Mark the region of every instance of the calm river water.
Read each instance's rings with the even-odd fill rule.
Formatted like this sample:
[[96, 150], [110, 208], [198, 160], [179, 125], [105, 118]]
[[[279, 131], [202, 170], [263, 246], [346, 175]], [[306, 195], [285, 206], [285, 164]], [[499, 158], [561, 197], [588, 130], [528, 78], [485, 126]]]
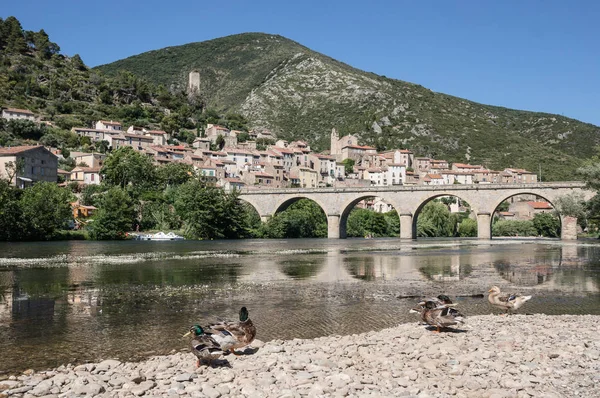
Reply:
[[396, 239], [311, 240], [274, 240], [154, 242], [94, 242], [0, 243], [0, 372], [14, 372], [29, 368], [42, 369], [68, 363], [79, 363], [110, 358], [134, 360], [185, 348], [187, 343], [179, 337], [194, 323], [208, 323], [219, 318], [236, 318], [239, 307], [247, 305], [261, 340], [317, 337], [321, 335], [358, 333], [392, 326], [402, 322], [416, 322], [417, 318], [408, 312], [420, 297], [445, 293], [455, 297], [466, 316], [493, 312], [484, 295], [491, 285], [498, 285], [507, 291], [535, 295], [521, 312], [556, 314], [600, 313], [600, 245], [593, 241], [562, 243], [558, 241], [528, 241], [424, 240], [403, 243]]

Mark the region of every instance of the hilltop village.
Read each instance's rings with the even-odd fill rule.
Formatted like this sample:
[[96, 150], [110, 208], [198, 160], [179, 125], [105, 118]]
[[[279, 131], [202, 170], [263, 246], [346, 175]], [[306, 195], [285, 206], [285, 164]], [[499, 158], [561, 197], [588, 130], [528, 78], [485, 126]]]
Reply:
[[[280, 140], [267, 130], [246, 132], [228, 129], [220, 125], [208, 124], [200, 136], [190, 144], [176, 141], [167, 132], [131, 126], [125, 127], [118, 121], [99, 120], [91, 127], [73, 127], [71, 131], [81, 137], [88, 137], [90, 142], [109, 151], [124, 147], [130, 147], [151, 158], [157, 164], [180, 162], [192, 165], [200, 178], [228, 190], [235, 189], [353, 187], [415, 185], [478, 184], [525, 184], [537, 182], [537, 174], [523, 169], [509, 168], [500, 171], [489, 169], [482, 165], [451, 163], [445, 160], [417, 156], [409, 149], [397, 149], [379, 152], [373, 147], [360, 145], [355, 135], [341, 136], [335, 128], [331, 131], [330, 151], [315, 153], [307, 142]], [[70, 170], [59, 169], [58, 161], [62, 156], [60, 149], [38, 146], [0, 147], [0, 176], [11, 179], [12, 183], [21, 187], [36, 181], [57, 181], [59, 176], [62, 181], [83, 184], [100, 184], [102, 180], [101, 167], [107, 154], [96, 152], [71, 152], [70, 156], [75, 162], [75, 167]], [[24, 109], [4, 108], [1, 118], [39, 121], [34, 113]], [[11, 175], [4, 165], [18, 158], [25, 160], [26, 166], [21, 171]]]

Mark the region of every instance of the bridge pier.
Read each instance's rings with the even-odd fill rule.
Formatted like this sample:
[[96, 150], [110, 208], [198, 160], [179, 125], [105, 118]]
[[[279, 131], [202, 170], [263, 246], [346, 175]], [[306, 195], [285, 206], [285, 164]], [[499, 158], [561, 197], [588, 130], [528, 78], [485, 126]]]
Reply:
[[271, 215], [260, 215], [261, 222], [265, 223], [269, 221], [271, 217]]
[[491, 239], [491, 214], [488, 212], [481, 212], [477, 214], [477, 221], [478, 235], [478, 239], [482, 239], [487, 240]]
[[400, 213], [400, 239], [415, 239], [416, 235], [413, 229], [413, 217], [412, 213], [408, 212], [409, 213]]
[[561, 240], [577, 240], [577, 218], [568, 216], [561, 216]]
[[341, 216], [338, 214], [334, 214], [330, 215], [327, 215], [328, 235], [328, 239], [346, 239], [346, 232], [345, 228], [340, 228], [340, 222]]

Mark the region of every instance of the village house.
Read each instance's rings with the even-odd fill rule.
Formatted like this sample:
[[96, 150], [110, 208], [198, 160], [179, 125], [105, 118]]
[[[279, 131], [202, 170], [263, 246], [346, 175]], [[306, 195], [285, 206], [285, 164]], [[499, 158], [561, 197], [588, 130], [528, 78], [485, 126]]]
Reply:
[[414, 171], [420, 175], [424, 175], [428, 173], [430, 171], [431, 167], [431, 159], [427, 157], [418, 157], [416, 158], [415, 159], [415, 164]]
[[281, 160], [285, 171], [288, 173], [295, 164], [296, 156], [294, 150], [275, 146], [270, 146], [269, 150], [281, 156]]
[[423, 177], [422, 181], [424, 185], [444, 185], [444, 179], [440, 174], [430, 173], [428, 174], [427, 174]]
[[106, 156], [105, 154], [97, 153], [92, 153], [78, 152], [74, 151], [70, 153], [70, 157], [74, 160], [76, 165], [86, 165], [82, 167], [99, 168], [102, 166]]
[[409, 186], [419, 185], [420, 181], [420, 175], [412, 171], [406, 171], [406, 177], [403, 185], [411, 185]]
[[434, 173], [440, 173], [441, 171], [450, 170], [449, 163], [445, 160], [431, 159], [430, 162], [430, 171]]
[[78, 202], [73, 202], [75, 203], [71, 203], [72, 213], [73, 211], [73, 218], [75, 219], [86, 218], [90, 217], [94, 215], [97, 209], [96, 207], [88, 205], [83, 205]]
[[490, 170], [482, 168], [483, 169], [474, 170], [473, 173], [474, 177], [473, 178], [474, 183], [483, 184], [500, 183], [500, 172], [498, 171]]
[[60, 180], [61, 179], [66, 182], [70, 181], [71, 172], [61, 169], [57, 169], [57, 176]]
[[370, 181], [371, 186], [388, 186], [387, 173], [387, 168], [375, 167], [373, 168], [368, 168], [363, 171], [363, 179]]
[[473, 172], [476, 170], [480, 170], [484, 169], [483, 166], [479, 165], [474, 165], [459, 163], [453, 163], [451, 169], [455, 171], [468, 172]]
[[206, 138], [197, 137], [192, 143], [192, 147], [195, 148], [202, 150], [210, 150], [211, 140]]
[[528, 171], [524, 169], [506, 168], [500, 175], [501, 182], [507, 184], [520, 184], [537, 183], [537, 176], [535, 173]]
[[34, 122], [36, 121], [36, 115], [31, 111], [26, 109], [10, 108], [3, 108], [1, 116], [3, 119], [10, 120], [26, 120]]
[[98, 130], [102, 130], [118, 132], [122, 132], [122, 127], [121, 123], [112, 121], [104, 121], [100, 120], [96, 122], [95, 127]]
[[92, 142], [106, 141], [109, 142], [109, 147], [112, 142], [112, 137], [119, 135], [119, 132], [114, 130], [101, 130], [93, 128], [78, 127], [74, 127], [70, 130], [79, 136], [84, 137], [89, 137]]
[[384, 157], [387, 164], [402, 164], [406, 167], [412, 167], [414, 160], [414, 155], [412, 151], [403, 149], [397, 149], [395, 150], [382, 152], [380, 155]]
[[220, 180], [220, 186], [226, 191], [230, 192], [237, 189], [241, 189], [245, 187], [246, 185], [241, 179], [237, 178], [223, 178], [225, 179]]
[[555, 210], [550, 203], [543, 201], [521, 201], [510, 204], [508, 211], [514, 214], [516, 219], [523, 220], [529, 220], [533, 219], [536, 214], [553, 212]]
[[389, 183], [388, 185], [403, 185], [406, 178], [406, 168], [405, 164], [401, 163], [389, 163], [387, 166], [387, 172], [388, 174], [387, 179]]
[[386, 213], [394, 210], [393, 206], [390, 204], [386, 202], [381, 198], [379, 197], [374, 197], [372, 207], [375, 212], [382, 213]]
[[336, 158], [333, 156], [318, 154], [312, 154], [308, 155], [310, 168], [318, 172], [319, 178], [319, 185], [324, 186], [328, 185], [333, 186], [337, 178], [336, 175]]
[[167, 145], [169, 135], [165, 131], [159, 130], [149, 130], [144, 133], [144, 135], [154, 138], [153, 139], [153, 144], [156, 145]]
[[450, 170], [443, 170], [436, 174], [441, 175], [444, 181], [444, 184], [448, 185], [457, 184], [474, 184], [474, 173], [470, 172], [462, 172]]
[[358, 160], [367, 155], [376, 154], [377, 152], [375, 148], [370, 146], [352, 145], [347, 145], [342, 148], [341, 160], [348, 159]]
[[127, 146], [132, 148], [138, 151], [143, 151], [148, 148], [154, 145], [154, 139], [148, 136], [133, 134], [126, 133], [119, 135], [112, 138], [112, 149], [118, 149]]
[[[43, 146], [17, 146], [13, 147], [0, 147], [0, 178], [4, 178], [9, 179], [10, 184], [17, 187], [22, 188], [29, 186], [38, 181], [57, 182], [58, 159], [57, 156]], [[10, 165], [16, 166], [11, 169]]]
[[226, 155], [226, 160], [233, 162], [238, 170], [243, 169], [244, 165], [253, 162], [253, 152], [251, 151], [229, 147], [227, 147], [222, 150]]
[[70, 180], [86, 185], [99, 185], [101, 182], [100, 167], [75, 167], [71, 172]]

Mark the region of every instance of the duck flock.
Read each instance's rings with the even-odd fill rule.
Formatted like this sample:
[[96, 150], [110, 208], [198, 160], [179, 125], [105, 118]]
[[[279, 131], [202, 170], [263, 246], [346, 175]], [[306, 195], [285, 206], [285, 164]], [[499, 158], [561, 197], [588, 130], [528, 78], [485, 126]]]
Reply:
[[[192, 326], [189, 331], [184, 337], [191, 336], [190, 347], [192, 352], [197, 358], [196, 366], [199, 367], [204, 362], [212, 363], [212, 361], [227, 353], [238, 355], [235, 350], [249, 345], [254, 339], [256, 335], [256, 329], [249, 317], [247, 307], [242, 307], [239, 312], [239, 321], [222, 321], [203, 327], [197, 324]], [[453, 302], [447, 295], [441, 294], [436, 297], [423, 300], [418, 303], [418, 307], [409, 310], [413, 313], [419, 313], [423, 322], [434, 327], [434, 331], [439, 333], [443, 329], [464, 323], [465, 316], [455, 308], [457, 304]], [[488, 292], [488, 300], [491, 305], [505, 311], [505, 314], [509, 314], [517, 310], [533, 297], [530, 296], [502, 293], [499, 287], [493, 286]]]

